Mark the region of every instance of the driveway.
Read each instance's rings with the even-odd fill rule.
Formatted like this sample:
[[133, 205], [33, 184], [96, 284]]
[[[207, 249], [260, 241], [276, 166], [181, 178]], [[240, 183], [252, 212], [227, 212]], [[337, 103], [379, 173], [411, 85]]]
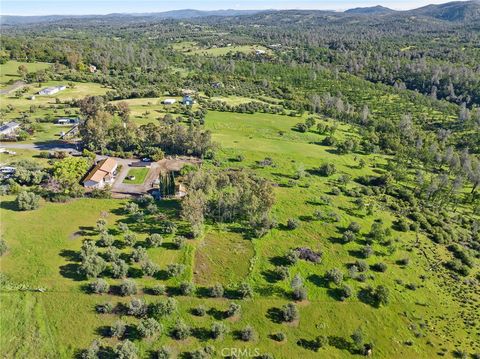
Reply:
[[26, 84], [25, 82], [21, 81], [17, 81], [15, 82], [7, 87], [7, 88], [0, 90], [0, 95], [3, 95], [8, 94], [12, 92], [25, 86]]
[[50, 151], [76, 151], [80, 148], [78, 145], [70, 143], [57, 141], [48, 141], [50, 142], [28, 143], [6, 142], [0, 143], [0, 147], [11, 149], [23, 149], [27, 150]]

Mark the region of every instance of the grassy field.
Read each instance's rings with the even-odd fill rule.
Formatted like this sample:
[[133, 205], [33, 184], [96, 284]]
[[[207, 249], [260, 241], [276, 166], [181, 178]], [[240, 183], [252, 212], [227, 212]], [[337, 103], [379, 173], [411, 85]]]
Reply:
[[[169, 264], [180, 263], [186, 266], [185, 272], [176, 278], [142, 276], [138, 263], [130, 263], [130, 274], [142, 289], [161, 283], [173, 288], [184, 280], [194, 280], [200, 294], [189, 298], [170, 292], [179, 302], [178, 311], [162, 322], [167, 332], [179, 317], [198, 329], [186, 341], [175, 341], [165, 334], [154, 341], [133, 339], [144, 357], [153, 349], [165, 344], [177, 353], [211, 344], [219, 350], [231, 347], [258, 349], [262, 353], [271, 353], [276, 358], [342, 358], [359, 356], [352, 352], [349, 335], [360, 326], [367, 340], [374, 343], [374, 358], [431, 358], [458, 348], [478, 348], [474, 335], [464, 324], [459, 313], [464, 313], [454, 292], [460, 288], [444, 267], [433, 265], [449, 254], [421, 234], [392, 231], [390, 246], [373, 245], [374, 254], [366, 260], [370, 266], [383, 261], [387, 266], [386, 272], [368, 271], [365, 283], [347, 277], [348, 267], [360, 257], [359, 252], [374, 220], [381, 219], [388, 228], [397, 218], [380, 196], [365, 196], [367, 203], [375, 208], [372, 215], [356, 207], [353, 198], [344, 194], [334, 195], [331, 190], [341, 175], [358, 176], [384, 173], [387, 156], [354, 154], [340, 155], [331, 147], [319, 144], [326, 136], [313, 132], [301, 133], [293, 130], [294, 125], [306, 118], [264, 114], [242, 114], [210, 111], [206, 118], [206, 126], [221, 146], [214, 165], [225, 168], [246, 167], [271, 180], [275, 185], [276, 202], [272, 213], [280, 225], [261, 239], [244, 239], [237, 225], [208, 226], [203, 238], [191, 240], [181, 249], [174, 249], [172, 235], [165, 235], [162, 247], [148, 249], [149, 258], [164, 271]], [[42, 203], [40, 209], [30, 212], [17, 212], [11, 195], [1, 197], [1, 233], [10, 248], [0, 264], [7, 281], [0, 294], [0, 346], [4, 358], [72, 357], [98, 337], [108, 346], [118, 342], [103, 333], [118, 318], [114, 314], [102, 315], [95, 313], [95, 305], [108, 301], [125, 303], [132, 299], [111, 295], [86, 294], [87, 280], [78, 275], [78, 252], [84, 239], [100, 240], [94, 223], [104, 217], [118, 244], [124, 243], [117, 229], [119, 221], [127, 222], [141, 246], [149, 234], [161, 231], [159, 223], [150, 216], [143, 224], [128, 216], [121, 209], [125, 202], [120, 200], [79, 199], [64, 204]], [[218, 321], [231, 300], [204, 298], [201, 294], [207, 287], [219, 282], [229, 288], [245, 281], [252, 285], [256, 293], [253, 300], [241, 301], [243, 315], [233, 320], [225, 320], [232, 330], [223, 341], [215, 341], [205, 336], [214, 321]], [[308, 300], [298, 304], [301, 320], [292, 324], [279, 323], [275, 316], [281, 306], [290, 301], [290, 280], [297, 273], [303, 277], [308, 293]], [[291, 268], [289, 280], [277, 280], [273, 271], [288, 250], [304, 246], [324, 253], [320, 264], [301, 261]], [[391, 294], [388, 306], [376, 308], [364, 301], [361, 295], [366, 286], [387, 285]], [[344, 282], [353, 288], [355, 295], [344, 301], [338, 300], [338, 287], [325, 283], [324, 272], [335, 267], [345, 274]], [[160, 212], [177, 223], [180, 234], [186, 225], [179, 218], [179, 202], [163, 201], [158, 204]], [[134, 113], [163, 111], [156, 98], [128, 100]], [[331, 344], [317, 353], [298, 345], [299, 340], [310, 341], [319, 335], [328, 335]], [[352, 220], [360, 224], [361, 234], [358, 240], [347, 244], [340, 243], [341, 234]], [[237, 340], [235, 332], [251, 324], [257, 332], [257, 340], [247, 343]], [[338, 172], [331, 177], [319, 177], [313, 170], [326, 161], [335, 164]], [[338, 213], [339, 222], [319, 221], [312, 218], [315, 210]], [[357, 135], [354, 126], [340, 125], [335, 136], [338, 140]], [[141, 183], [149, 170], [141, 168], [129, 171], [137, 177], [132, 183]], [[203, 317], [192, 316], [191, 309], [201, 304], [207, 308], [208, 314]], [[269, 335], [280, 331], [286, 334], [287, 341], [276, 343]], [[148, 302], [159, 300], [146, 290], [136, 295]], [[285, 224], [290, 217], [299, 220], [299, 227], [290, 231]], [[260, 167], [257, 163], [267, 157], [271, 158], [274, 166]], [[17, 158], [34, 157], [31, 151], [19, 151]], [[133, 249], [119, 245], [121, 254], [128, 257]], [[122, 319], [133, 325], [139, 320], [125, 315]], [[410, 265], [400, 265], [398, 259], [410, 258]], [[138, 122], [154, 121], [153, 114]], [[54, 135], [53, 128], [44, 133], [46, 137]], [[367, 162], [364, 168], [359, 167], [360, 158]], [[296, 174], [300, 169], [306, 174], [297, 179]], [[113, 285], [119, 285], [119, 280], [107, 279]], [[352, 180], [347, 189], [358, 187]], [[45, 288], [45, 293], [35, 292], [37, 288]], [[91, 84], [93, 90], [106, 90]], [[236, 159], [238, 155], [244, 156], [240, 163]]]
[[235, 53], [254, 54], [258, 50], [263, 51], [267, 54], [271, 54], [271, 51], [267, 48], [263, 46], [259, 45], [236, 45], [220, 47], [204, 48], [199, 47], [195, 42], [186, 42], [177, 43], [172, 45], [172, 48], [178, 51], [180, 51], [188, 55], [216, 56], [223, 56], [229, 53]]
[[0, 64], [0, 85], [4, 85], [13, 80], [13, 81], [20, 80], [21, 78], [17, 71], [19, 66], [24, 65], [26, 66], [29, 72], [35, 72], [44, 69], [48, 68], [51, 64], [38, 62], [32, 63], [21, 62], [15, 61], [9, 61], [4, 64]]
[[143, 184], [147, 175], [149, 171], [149, 168], [131, 168], [128, 173], [126, 178], [134, 175], [135, 179], [129, 180], [129, 179], [125, 179], [123, 182], [127, 184]]

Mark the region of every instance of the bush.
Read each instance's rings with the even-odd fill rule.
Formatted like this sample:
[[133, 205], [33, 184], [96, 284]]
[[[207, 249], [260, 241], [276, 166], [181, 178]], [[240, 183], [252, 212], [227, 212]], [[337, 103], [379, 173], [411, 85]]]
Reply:
[[366, 272], [369, 268], [369, 264], [362, 260], [357, 260], [355, 263], [355, 265], [357, 268], [359, 272]]
[[95, 308], [97, 312], [97, 313], [104, 314], [109, 314], [113, 312], [114, 307], [112, 303], [108, 302], [102, 304], [98, 304]]
[[365, 245], [367, 246], [362, 247], [361, 252], [361, 254], [363, 258], [367, 258], [371, 257], [371, 256], [374, 252], [374, 251], [370, 245]]
[[318, 174], [322, 176], [328, 177], [336, 173], [336, 168], [334, 164], [328, 163], [324, 163], [326, 164], [322, 164], [317, 170]]
[[130, 302], [127, 307], [127, 313], [130, 315], [137, 317], [144, 317], [147, 313], [147, 306], [143, 301], [143, 300], [137, 298], [133, 298]]
[[100, 237], [101, 242], [104, 247], [109, 247], [113, 245], [114, 241], [114, 237], [111, 235], [103, 231]]
[[165, 294], [166, 290], [166, 286], [162, 284], [158, 284], [151, 288], [151, 290], [152, 294], [157, 295], [161, 295]]
[[240, 338], [244, 341], [250, 341], [255, 339], [256, 334], [253, 328], [249, 325], [247, 325], [244, 329], [240, 331]]
[[271, 335], [271, 338], [274, 340], [278, 342], [282, 342], [282, 341], [286, 340], [286, 335], [284, 333], [280, 332], [276, 333], [275, 333]]
[[15, 201], [18, 209], [22, 211], [33, 210], [38, 208], [39, 206], [40, 196], [39, 196], [32, 192], [28, 192], [24, 191], [24, 192], [19, 193]]
[[289, 271], [288, 267], [284, 266], [277, 266], [274, 271], [276, 276], [279, 280], [284, 280], [288, 278], [289, 276]]
[[136, 346], [130, 341], [128, 339], [124, 341], [124, 342], [117, 345], [114, 351], [116, 358], [121, 359], [137, 359], [138, 357], [138, 350]]
[[238, 292], [241, 298], [244, 299], [249, 298], [253, 298], [254, 294], [254, 292], [251, 286], [247, 283], [243, 283], [239, 285]]
[[329, 282], [333, 282], [337, 285], [341, 284], [341, 283], [343, 280], [343, 274], [338, 268], [334, 268], [328, 271], [327, 271], [325, 276], [326, 278]]
[[152, 318], [148, 318], [141, 321], [137, 328], [140, 334], [143, 338], [152, 337], [156, 336], [157, 335], [161, 332], [162, 328], [161, 324], [156, 321], [156, 320]]
[[385, 272], [387, 269], [387, 265], [385, 263], [381, 262], [379, 263], [375, 263], [377, 264], [372, 265], [372, 269], [375, 271], [380, 272]]
[[126, 324], [122, 321], [121, 320], [117, 320], [110, 328], [110, 336], [113, 337], [120, 339], [122, 338], [125, 333], [126, 328]]
[[360, 232], [361, 228], [360, 224], [359, 224], [356, 222], [351, 222], [348, 227], [348, 230], [354, 233], [358, 233], [357, 234]]
[[146, 250], [146, 249], [140, 246], [135, 248], [134, 249], [131, 256], [131, 257], [134, 262], [140, 262], [145, 261], [148, 257]]
[[118, 259], [113, 263], [111, 268], [113, 277], [116, 278], [125, 278], [127, 275], [128, 271], [128, 267], [127, 263], [123, 260], [122, 259]]
[[166, 300], [151, 304], [149, 310], [149, 315], [159, 320], [163, 317], [171, 315], [177, 308], [177, 301], [173, 298], [167, 298]]
[[292, 322], [295, 320], [299, 319], [299, 313], [297, 308], [295, 304], [291, 303], [289, 303], [282, 307], [282, 317], [285, 322]]
[[226, 313], [228, 317], [233, 317], [239, 315], [240, 315], [241, 311], [241, 307], [239, 304], [235, 303], [231, 302], [233, 303], [230, 303], [229, 308], [228, 308]]
[[348, 230], [346, 231], [345, 231], [342, 237], [343, 244], [344, 243], [348, 243], [352, 242], [356, 240], [356, 236], [354, 232], [349, 230]]
[[181, 294], [186, 296], [191, 295], [195, 292], [195, 285], [191, 282], [182, 282], [179, 287]]
[[397, 264], [402, 266], [406, 266], [410, 263], [410, 259], [408, 258], [401, 258], [403, 259], [399, 259], [397, 262]]
[[142, 272], [146, 275], [151, 277], [155, 275], [159, 270], [159, 266], [150, 260], [147, 260], [143, 262], [141, 266]]
[[229, 332], [229, 328], [224, 323], [220, 322], [216, 322], [212, 324], [211, 334], [213, 339], [223, 339], [224, 336]]
[[95, 278], [99, 276], [106, 268], [106, 263], [100, 256], [96, 255], [88, 255], [83, 258], [80, 268], [87, 278]]
[[292, 249], [286, 254], [285, 259], [288, 263], [289, 265], [293, 265], [296, 264], [299, 258], [299, 254], [298, 251]]
[[324, 254], [320, 251], [316, 252], [311, 249], [307, 247], [301, 247], [294, 250], [298, 253], [298, 258], [304, 260], [309, 261], [313, 263], [320, 263], [323, 255]]
[[136, 244], [137, 240], [136, 235], [133, 233], [129, 232], [124, 235], [124, 239], [127, 245], [132, 247]]
[[99, 356], [98, 356], [100, 349], [100, 343], [96, 340], [94, 340], [88, 349], [84, 350], [82, 353], [80, 358], [83, 359], [98, 359]]
[[209, 293], [210, 297], [217, 298], [219, 298], [223, 297], [224, 294], [224, 290], [223, 286], [219, 283], [217, 283], [209, 289]]
[[293, 230], [297, 228], [298, 228], [299, 224], [300, 224], [297, 218], [291, 218], [287, 220], [287, 227], [289, 230]]
[[206, 308], [202, 305], [200, 305], [192, 309], [192, 313], [196, 316], [202, 317], [206, 315]]
[[343, 285], [339, 290], [340, 298], [341, 301], [343, 301], [352, 296], [353, 292], [353, 291], [351, 287], [347, 285]]
[[156, 233], [153, 234], [147, 238], [146, 242], [149, 247], [159, 247], [161, 246], [163, 242], [163, 238], [160, 234]]
[[302, 301], [307, 299], [307, 291], [305, 287], [303, 286], [298, 286], [300, 287], [295, 287], [293, 290], [292, 295], [293, 299], [298, 301]]
[[181, 264], [177, 264], [173, 263], [175, 264], [170, 264], [168, 265], [166, 270], [169, 277], [176, 277], [184, 272], [185, 268], [185, 265]]
[[132, 280], [131, 279], [127, 279], [120, 284], [120, 292], [122, 296], [125, 296], [137, 294], [137, 290], [138, 291], [136, 283]]
[[171, 352], [167, 347], [163, 346], [162, 347], [158, 349], [155, 353], [155, 358], [160, 359], [170, 359], [172, 356]]
[[186, 238], [182, 236], [177, 236], [173, 239], [173, 243], [175, 247], [175, 248], [180, 249], [184, 248], [186, 244]]
[[375, 302], [377, 306], [383, 305], [387, 305], [389, 301], [389, 297], [390, 293], [388, 288], [382, 285], [380, 285], [374, 290], [373, 295], [373, 297]]
[[317, 336], [315, 339], [315, 345], [317, 349], [317, 350], [321, 348], [325, 347], [328, 345], [329, 341], [327, 336], [321, 335], [322, 336]]
[[107, 293], [109, 292], [110, 286], [105, 280], [100, 278], [96, 280], [89, 285], [91, 292], [98, 294]]
[[183, 340], [189, 337], [191, 332], [190, 328], [186, 323], [181, 320], [179, 320], [175, 325], [172, 331], [172, 337], [175, 339], [179, 340]]

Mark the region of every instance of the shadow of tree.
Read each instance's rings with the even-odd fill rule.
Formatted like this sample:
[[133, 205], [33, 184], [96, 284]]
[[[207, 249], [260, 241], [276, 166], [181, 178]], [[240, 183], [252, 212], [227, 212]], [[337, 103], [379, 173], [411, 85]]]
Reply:
[[81, 281], [86, 279], [86, 278], [80, 271], [80, 265], [76, 263], [70, 263], [59, 267], [61, 268], [60, 269], [59, 274], [66, 278], [72, 279], [75, 281]]
[[266, 317], [275, 323], [282, 323], [283, 321], [283, 313], [281, 309], [280, 308], [272, 307], [267, 310]]
[[211, 331], [207, 328], [203, 328], [197, 327], [192, 329], [192, 336], [199, 340], [199, 341], [204, 342], [209, 340], [213, 337], [211, 337]]

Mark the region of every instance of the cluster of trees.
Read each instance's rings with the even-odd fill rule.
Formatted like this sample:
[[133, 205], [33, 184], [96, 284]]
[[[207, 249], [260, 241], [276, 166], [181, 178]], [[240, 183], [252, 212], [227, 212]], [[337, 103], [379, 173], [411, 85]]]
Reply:
[[201, 233], [205, 219], [220, 223], [241, 222], [249, 226], [255, 235], [260, 236], [270, 229], [274, 224], [270, 216], [270, 210], [274, 203], [274, 197], [273, 188], [270, 182], [244, 170], [232, 170], [210, 171], [201, 170], [190, 172], [187, 177], [187, 182], [189, 190], [187, 195], [182, 202], [182, 216], [190, 223], [193, 233], [196, 237]]
[[[163, 154], [190, 155], [205, 157], [212, 156], [215, 146], [212, 141], [210, 131], [203, 130], [201, 126], [191, 123], [188, 127], [175, 121], [162, 121], [157, 125], [151, 123], [139, 127], [129, 119], [129, 107], [124, 101], [115, 106], [106, 102], [103, 97], [91, 96], [77, 102], [84, 120], [80, 125], [80, 133], [84, 146], [89, 150], [104, 153], [113, 153], [123, 156], [134, 154], [151, 157], [156, 160], [163, 158]], [[117, 114], [121, 121], [114, 121], [113, 114]]]

